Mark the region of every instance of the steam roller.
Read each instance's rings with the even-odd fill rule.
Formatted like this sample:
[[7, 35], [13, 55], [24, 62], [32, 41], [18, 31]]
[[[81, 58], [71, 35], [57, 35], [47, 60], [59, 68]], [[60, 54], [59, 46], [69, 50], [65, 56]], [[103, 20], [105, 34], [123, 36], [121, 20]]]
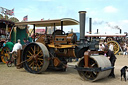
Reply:
[[[48, 69], [53, 69], [57, 70], [66, 71], [67, 67], [67, 59], [72, 58], [81, 58], [81, 59], [76, 67], [76, 69], [81, 77], [88, 80], [94, 81], [107, 77], [110, 73], [112, 68], [110, 62], [105, 56], [99, 54], [103, 53], [98, 52], [99, 46], [99, 39], [96, 39], [98, 38], [89, 41], [85, 39], [85, 23], [86, 11], [79, 11], [80, 18], [80, 22], [79, 22], [76, 20], [68, 18], [52, 20], [37, 21], [21, 22], [16, 23], [16, 26], [21, 25], [33, 25], [33, 30], [35, 30], [35, 27], [46, 27], [46, 31], [44, 35], [43, 33], [36, 41], [31, 43], [26, 46], [21, 53], [23, 55], [19, 55], [19, 57], [17, 57], [17, 68], [22, 68], [21, 65], [22, 63], [24, 69], [29, 72], [32, 73], [36, 74], [44, 72]], [[72, 25], [77, 25], [79, 24], [80, 26], [80, 38], [78, 41], [77, 38], [76, 33], [72, 32], [70, 33], [66, 33], [62, 30], [64, 29], [63, 26]], [[54, 30], [53, 30], [52, 34], [48, 34], [47, 31], [49, 26], [52, 26]], [[56, 29], [56, 26], [60, 26], [60, 30]], [[35, 32], [34, 35], [35, 37]]]
[[94, 81], [105, 78], [105, 77], [109, 76], [110, 73], [112, 68], [114, 67], [111, 67], [111, 63], [108, 58], [103, 55], [93, 54], [89, 55], [91, 54], [89, 52], [85, 52], [85, 53], [84, 57], [81, 58], [76, 67], [79, 75], [83, 78], [81, 79], [92, 81]]

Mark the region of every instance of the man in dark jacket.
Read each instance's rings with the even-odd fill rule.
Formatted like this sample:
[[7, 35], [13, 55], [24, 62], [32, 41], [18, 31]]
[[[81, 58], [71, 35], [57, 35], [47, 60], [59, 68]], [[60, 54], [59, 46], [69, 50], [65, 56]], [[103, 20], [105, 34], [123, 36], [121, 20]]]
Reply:
[[[114, 52], [108, 49], [110, 48], [106, 47], [104, 50], [105, 54], [106, 52], [106, 58], [107, 56], [110, 61], [112, 66], [114, 67], [115, 65], [116, 57], [114, 53], [112, 53]], [[114, 78], [115, 78], [114, 69], [115, 68], [113, 68], [109, 76], [113, 77]]]

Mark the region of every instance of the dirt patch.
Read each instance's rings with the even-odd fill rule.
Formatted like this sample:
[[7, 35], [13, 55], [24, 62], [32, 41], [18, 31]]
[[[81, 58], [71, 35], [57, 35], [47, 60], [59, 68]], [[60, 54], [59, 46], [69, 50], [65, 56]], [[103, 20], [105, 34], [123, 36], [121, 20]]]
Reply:
[[32, 74], [27, 72], [23, 69], [16, 69], [16, 67], [12, 66], [14, 67], [7, 67], [7, 65], [2, 63], [0, 63], [0, 85], [104, 85], [102, 84], [107, 85], [126, 85], [128, 84], [128, 80], [126, 83], [123, 79], [123, 81], [120, 80], [120, 70], [123, 66], [127, 65], [128, 67], [128, 58], [126, 57], [121, 56], [123, 55], [117, 55], [117, 59], [115, 67], [115, 72], [116, 78], [106, 78], [99, 80], [95, 82], [87, 81], [82, 80], [80, 76], [79, 76], [77, 72], [74, 68], [74, 66], [78, 63], [76, 62], [68, 63], [68, 67], [67, 72], [53, 71], [47, 71], [41, 74]]

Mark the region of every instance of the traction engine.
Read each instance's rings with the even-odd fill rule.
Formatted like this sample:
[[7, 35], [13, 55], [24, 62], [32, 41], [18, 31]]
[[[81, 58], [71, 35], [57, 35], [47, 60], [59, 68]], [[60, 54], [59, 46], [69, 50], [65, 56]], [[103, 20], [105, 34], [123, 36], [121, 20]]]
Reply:
[[[52, 34], [48, 34], [46, 33], [40, 36], [36, 41], [29, 44], [23, 49], [23, 52], [20, 51], [17, 60], [17, 66], [20, 68], [23, 64], [23, 68], [28, 72], [36, 74], [41, 73], [51, 68], [59, 70], [66, 71], [67, 66], [67, 62], [66, 59], [73, 58], [81, 58], [76, 66], [76, 68], [80, 76], [84, 79], [95, 81], [102, 78], [107, 77], [110, 73], [112, 68], [111, 65], [110, 61], [105, 56], [101, 55], [98, 55], [101, 53], [97, 51], [99, 46], [99, 41], [95, 40], [93, 40], [90, 42], [86, 41], [85, 38], [85, 23], [86, 11], [81, 11], [79, 12], [80, 18], [80, 22], [77, 21], [73, 19], [69, 19], [65, 18], [65, 19], [54, 20], [50, 20], [34, 22], [35, 21], [29, 22], [22, 22], [16, 23], [17, 27], [19, 25], [26, 25], [30, 24], [34, 25], [34, 30], [35, 28], [35, 26], [46, 26], [46, 32], [47, 30], [47, 26], [52, 26], [54, 27], [54, 31]], [[77, 25], [80, 24], [80, 41], [77, 41], [77, 37], [75, 33], [65, 33], [63, 30], [63, 26], [68, 25]], [[61, 26], [61, 30], [55, 30], [55, 26]]]

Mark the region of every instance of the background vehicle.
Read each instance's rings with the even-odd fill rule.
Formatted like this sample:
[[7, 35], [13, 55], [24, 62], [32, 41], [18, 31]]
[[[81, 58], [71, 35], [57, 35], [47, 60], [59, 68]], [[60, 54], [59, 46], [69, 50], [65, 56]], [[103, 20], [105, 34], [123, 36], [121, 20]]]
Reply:
[[[9, 58], [9, 48], [5, 47], [3, 47], [3, 43], [9, 39], [11, 39], [11, 35], [10, 37], [12, 29], [14, 25], [14, 22], [8, 20], [2, 19], [0, 19], [0, 61], [1, 59], [3, 63], [6, 63], [7, 61], [8, 56]], [[0, 16], [1, 16], [1, 15], [0, 14]]]
[[[88, 38], [86, 37], [90, 38], [91, 36], [91, 39], [96, 39], [94, 38], [99, 39], [100, 39], [100, 42], [104, 43], [105, 41], [108, 45], [108, 46], [112, 43], [114, 46], [113, 51], [114, 49], [114, 54], [116, 54], [120, 51], [123, 51], [123, 46], [125, 42], [126, 44], [126, 34], [86, 34], [85, 37]], [[104, 36], [104, 40], [103, 38]]]
[[6, 63], [7, 59], [9, 55], [9, 49], [7, 47], [3, 47], [3, 44], [6, 40], [6, 42], [10, 39], [12, 43], [13, 41], [14, 45], [19, 38], [21, 40], [21, 44], [24, 44], [23, 41], [24, 38], [27, 38], [27, 30], [26, 32], [27, 28], [26, 26], [26, 28], [22, 26], [23, 27], [17, 27], [16, 29], [15, 25], [15, 21], [16, 22], [20, 21], [16, 18], [12, 17], [10, 18], [6, 15], [4, 16], [0, 14], [0, 61], [3, 61], [1, 62]]

